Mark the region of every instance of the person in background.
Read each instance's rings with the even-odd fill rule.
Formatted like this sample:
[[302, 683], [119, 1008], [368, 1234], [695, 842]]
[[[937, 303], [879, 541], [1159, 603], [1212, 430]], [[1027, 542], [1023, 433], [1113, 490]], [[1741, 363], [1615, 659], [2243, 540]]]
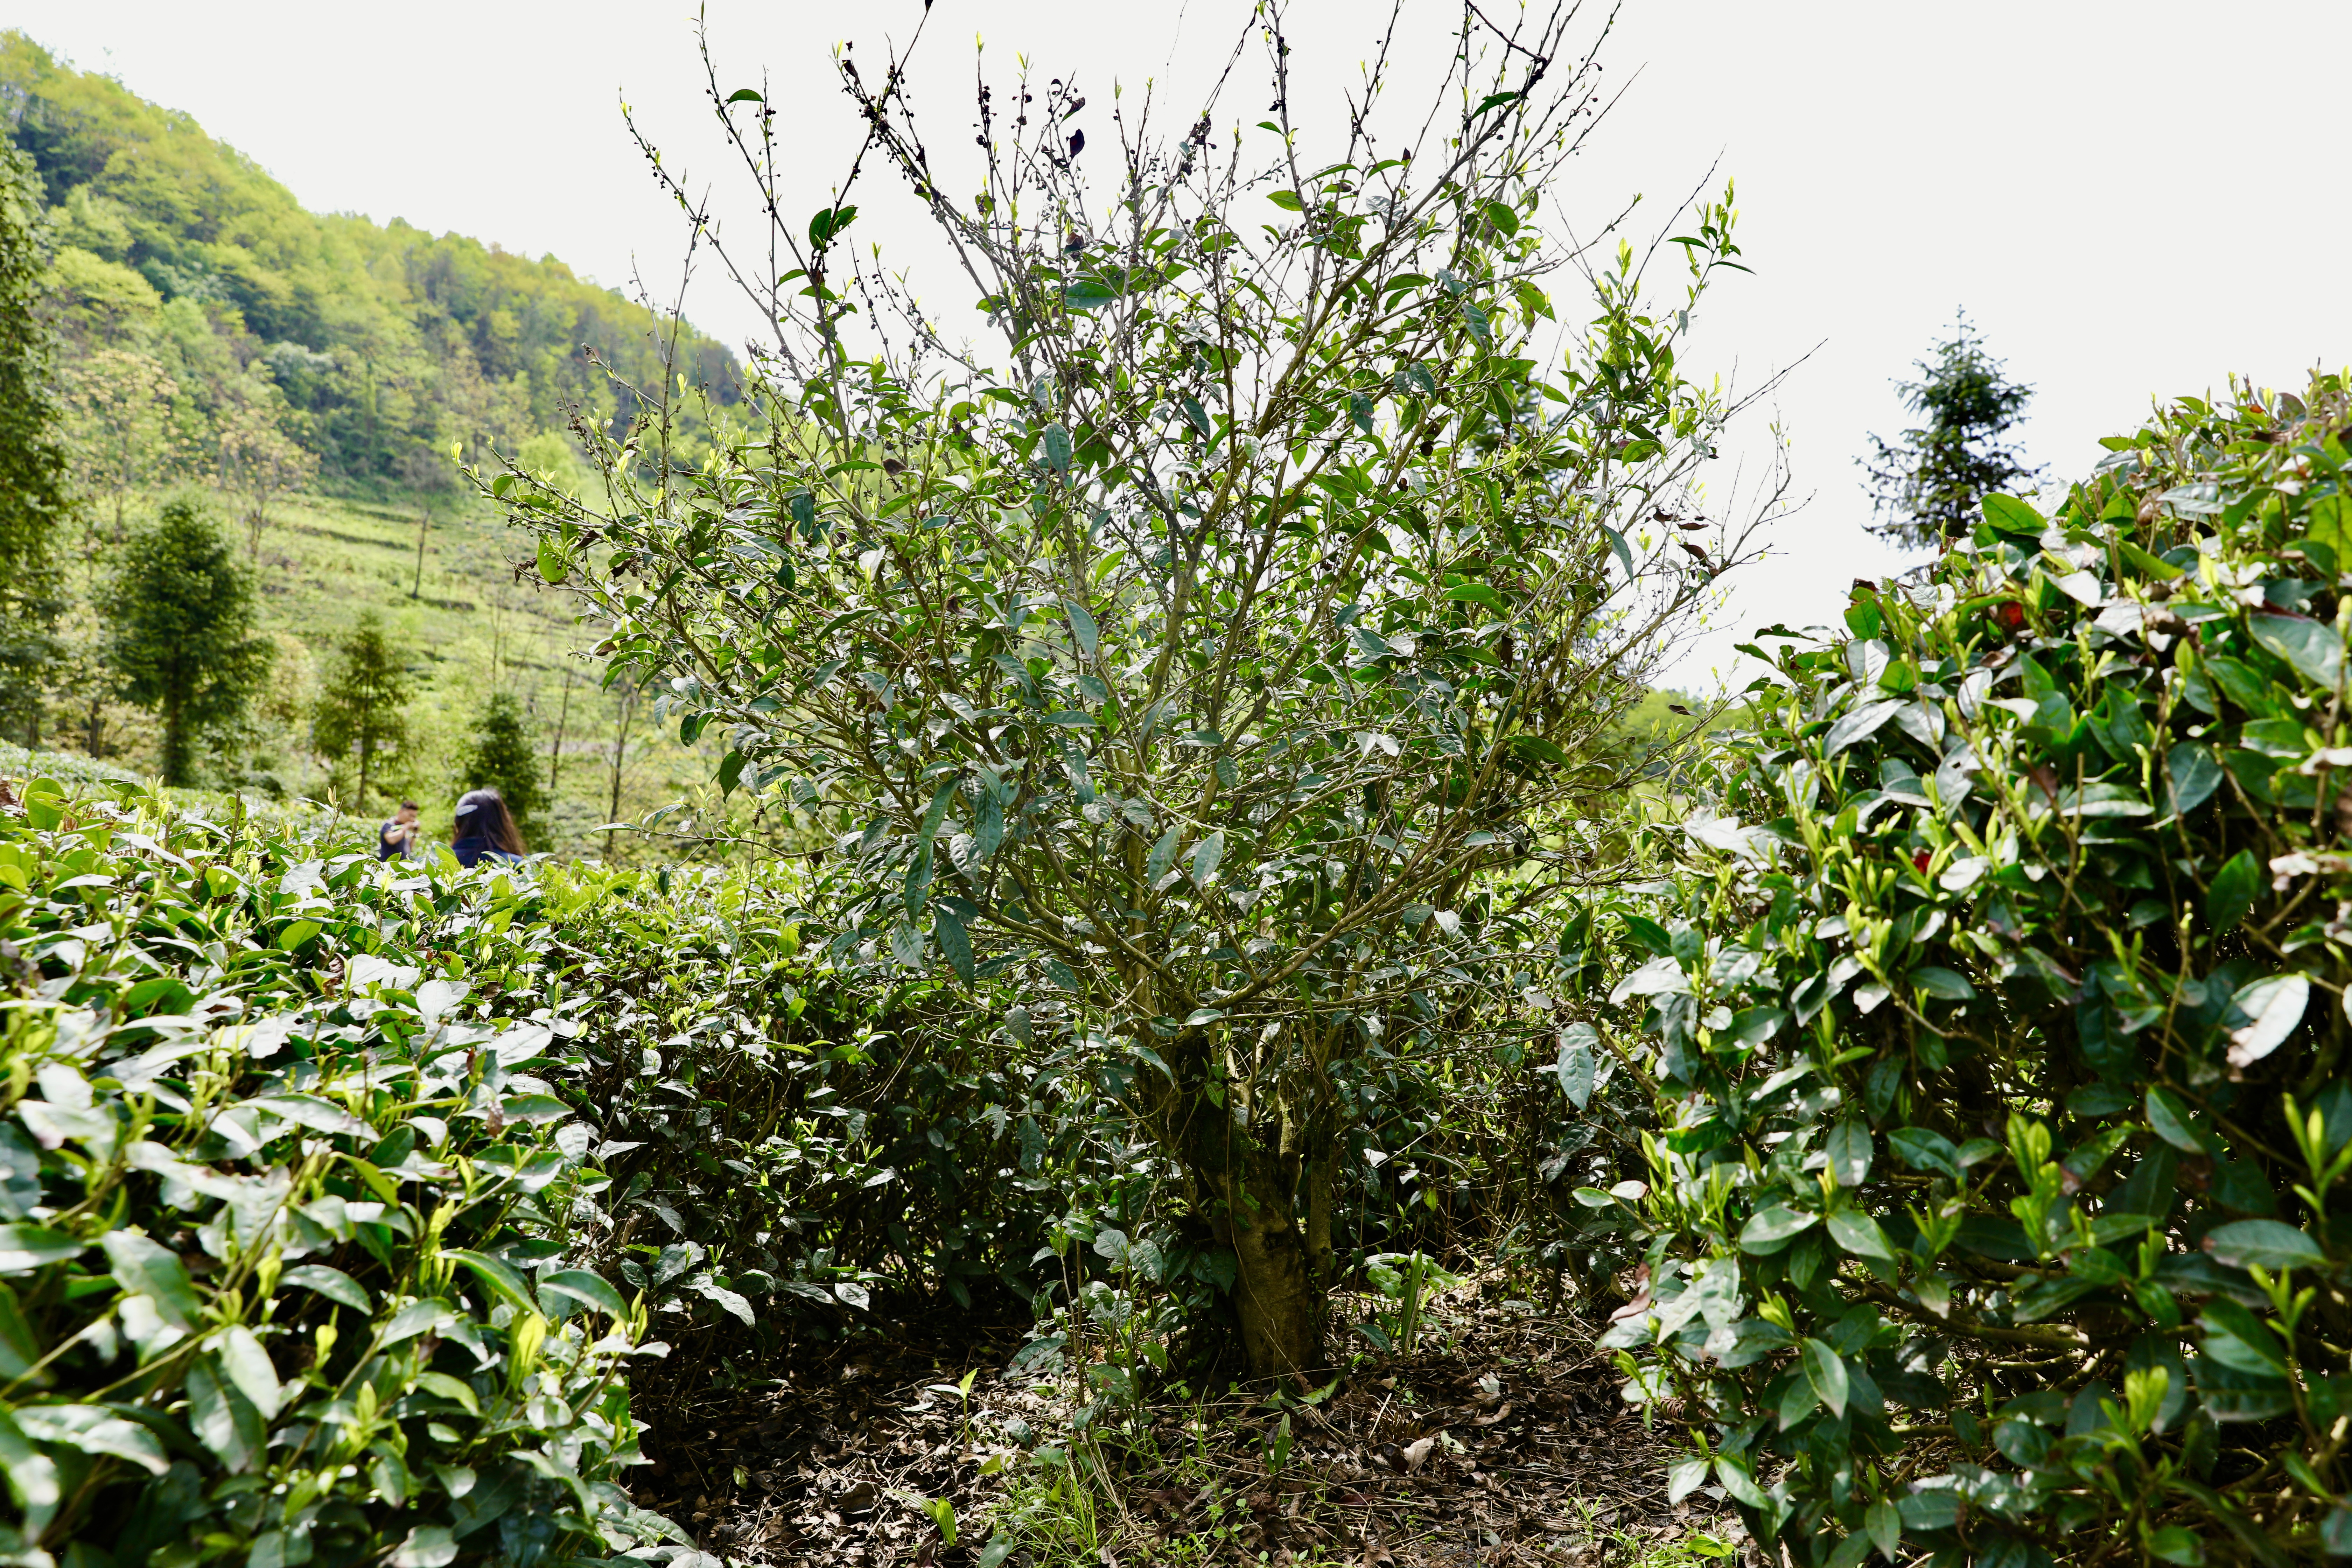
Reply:
[[502, 795], [495, 788], [479, 788], [465, 793], [456, 805], [452, 848], [461, 866], [471, 867], [485, 859], [509, 863], [520, 860], [527, 851]]
[[419, 829], [419, 806], [413, 801], [403, 801], [394, 816], [379, 826], [378, 860], [413, 858]]

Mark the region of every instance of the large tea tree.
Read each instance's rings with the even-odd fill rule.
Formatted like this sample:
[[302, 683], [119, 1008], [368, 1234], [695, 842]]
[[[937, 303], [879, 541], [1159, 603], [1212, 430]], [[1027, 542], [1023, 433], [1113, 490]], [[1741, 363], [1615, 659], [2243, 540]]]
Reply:
[[[1612, 726], [1747, 545], [1691, 489], [1731, 407], [1676, 370], [1690, 307], [1735, 250], [1728, 191], [1656, 245], [1682, 278], [1670, 305], [1644, 304], [1645, 257], [1605, 235], [1602, 264], [1546, 226], [1547, 183], [1590, 122], [1595, 66], [1566, 50], [1564, 12], [1500, 37], [1469, 12], [1400, 139], [1381, 129], [1396, 66], [1383, 39], [1329, 145], [1290, 121], [1292, 48], [1268, 9], [1273, 116], [1249, 133], [1215, 131], [1214, 100], [1163, 138], [1150, 99], [1087, 102], [1074, 82], [981, 93], [977, 167], [942, 168], [910, 118], [904, 57], [841, 76], [869, 132], [859, 167], [892, 169], [935, 221], [994, 339], [954, 343], [853, 245], [849, 184], [804, 224], [775, 222], [758, 252], [720, 251], [775, 325], [756, 405], [764, 417], [687, 471], [669, 447], [667, 389], [645, 388], [646, 418], [600, 453], [610, 499], [587, 508], [513, 471], [492, 483], [539, 531], [541, 571], [573, 584], [608, 629], [601, 650], [631, 680], [656, 681], [683, 738], [724, 733], [721, 787], [772, 792], [827, 836], [820, 893], [833, 963], [884, 982], [968, 987], [973, 1014], [1116, 1087], [1178, 1174], [1192, 1212], [1231, 1253], [1227, 1283], [1252, 1368], [1265, 1374], [1318, 1363], [1345, 1137], [1385, 1062], [1527, 1036], [1525, 951], [1562, 890], [1623, 872], [1606, 825], [1633, 781], [1613, 759]], [[771, 214], [807, 210], [769, 103], [712, 74], [712, 98]], [[1562, 331], [1549, 291], [1567, 279], [1590, 325]]]

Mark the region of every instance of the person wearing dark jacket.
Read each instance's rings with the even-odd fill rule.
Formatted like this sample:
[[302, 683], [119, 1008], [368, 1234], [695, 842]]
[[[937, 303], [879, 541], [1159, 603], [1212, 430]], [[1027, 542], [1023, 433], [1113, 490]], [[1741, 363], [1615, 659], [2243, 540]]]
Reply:
[[527, 852], [508, 806], [498, 790], [485, 787], [468, 791], [456, 804], [452, 849], [462, 866], [472, 867], [486, 858], [498, 862], [511, 863], [520, 861]]

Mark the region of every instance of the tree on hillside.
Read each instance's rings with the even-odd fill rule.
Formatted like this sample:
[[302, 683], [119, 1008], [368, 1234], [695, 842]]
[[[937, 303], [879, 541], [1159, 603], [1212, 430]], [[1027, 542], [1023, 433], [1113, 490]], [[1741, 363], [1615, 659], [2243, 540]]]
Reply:
[[374, 612], [365, 612], [338, 646], [336, 657], [313, 710], [313, 740], [320, 754], [338, 773], [347, 766], [356, 771], [352, 805], [365, 812], [372, 790], [383, 784], [386, 763], [409, 744], [410, 731], [405, 708], [411, 684], [404, 654], [391, 641]]
[[244, 386], [215, 413], [218, 482], [223, 489], [236, 496], [247, 527], [249, 558], [257, 559], [269, 502], [280, 494], [299, 489], [316, 476], [318, 458], [284, 430], [284, 402], [276, 386], [265, 384]]
[[192, 783], [197, 743], [205, 732], [237, 720], [268, 676], [273, 645], [254, 632], [251, 586], [217, 528], [195, 506], [181, 500], [166, 505], [157, 523], [127, 542], [103, 604], [112, 632], [111, 659], [130, 700], [157, 711], [163, 729], [161, 767], [166, 784]]
[[0, 710], [31, 745], [38, 743], [39, 670], [53, 652], [48, 631], [62, 606], [55, 553], [57, 535], [68, 509], [67, 462], [54, 384], [54, 333], [45, 304], [43, 279], [47, 267], [41, 184], [30, 158], [0, 139]]
[[436, 510], [447, 504], [455, 492], [457, 476], [454, 463], [446, 447], [437, 443], [415, 442], [403, 450], [394, 471], [410, 490], [419, 512], [417, 543], [411, 593], [412, 599], [420, 597], [427, 536]]
[[[1370, 1118], [1396, 1077], [1457, 1053], [1522, 1053], [1566, 1023], [1532, 978], [1556, 952], [1565, 891], [1633, 875], [1611, 821], [1634, 786], [1616, 729], [1755, 537], [1727, 520], [1675, 528], [1731, 405], [1678, 375], [1691, 311], [1720, 267], [1738, 267], [1730, 191], [1601, 266], [1587, 237], [1544, 232], [1548, 183], [1580, 145], [1598, 83], [1562, 0], [1499, 42], [1473, 8], [1438, 64], [1441, 108], [1391, 107], [1385, 47], [1346, 121], [1294, 126], [1279, 8], [1259, 7], [1275, 120], [1231, 151], [1211, 141], [1229, 105], [1166, 140], [1132, 119], [1093, 121], [1109, 195], [1090, 185], [1076, 85], [1024, 83], [984, 126], [974, 177], [937, 178], [901, 96], [902, 59], [841, 65], [871, 149], [946, 230], [998, 338], [986, 348], [944, 339], [913, 309], [871, 321], [913, 294], [851, 239], [853, 184], [733, 266], [777, 331], [758, 429], [683, 464], [665, 433], [677, 382], [664, 376], [636, 427], [593, 454], [611, 491], [584, 504], [523, 470], [490, 481], [540, 539], [539, 568], [583, 594], [615, 675], [641, 684], [683, 742], [719, 738], [720, 789], [754, 788], [838, 839], [810, 890], [812, 931], [845, 984], [940, 996], [938, 1044], [990, 1039], [1016, 1079], [1067, 1074], [1116, 1093], [1176, 1180], [1200, 1271], [1225, 1290], [1252, 1372], [1269, 1377], [1324, 1364], [1327, 1311]], [[747, 88], [723, 110], [772, 214], [805, 211], [782, 122]]]
[[493, 787], [499, 790], [527, 841], [536, 842], [540, 837], [535, 818], [549, 803], [544, 786], [540, 783], [537, 753], [523, 706], [511, 693], [499, 692], [490, 698], [476, 725], [474, 739], [462, 764], [460, 788]]
[[2003, 362], [1990, 356], [1962, 310], [1931, 360], [1916, 363], [1919, 381], [1895, 383], [1906, 409], [1921, 422], [1892, 442], [1873, 435], [1874, 456], [1862, 461], [1874, 496], [1874, 532], [1907, 547], [1927, 547], [1966, 537], [1977, 523], [1982, 497], [2038, 479], [2041, 469], [2025, 464], [2021, 449], [2005, 438], [2021, 422], [2032, 388], [2006, 378]]
[[[180, 388], [156, 358], [133, 349], [104, 346], [77, 358], [67, 381], [64, 400], [79, 471], [84, 483], [108, 498], [112, 522], [111, 542], [119, 543], [124, 536], [126, 505], [140, 489], [179, 478], [186, 462], [172, 422], [172, 406]], [[95, 509], [83, 538], [85, 556], [96, 553]]]
[[[76, 310], [88, 319], [88, 345], [155, 352], [137, 338], [136, 321], [174, 305], [241, 370], [258, 345], [297, 424], [280, 424], [335, 479], [368, 489], [401, 486], [400, 456], [416, 441], [446, 450], [452, 437], [510, 447], [585, 405], [585, 417], [605, 422], [632, 405], [581, 345], [640, 385], [664, 377], [653, 343], [672, 339], [657, 313], [578, 278], [555, 258], [529, 259], [462, 237], [308, 212], [254, 161], [211, 138], [192, 117], [142, 100], [121, 80], [62, 65], [19, 32], [0, 32], [0, 98], [6, 135], [33, 157], [56, 212]], [[731, 391], [736, 367], [724, 345], [689, 331], [677, 334], [681, 371]], [[237, 377], [203, 374], [168, 350], [158, 355], [190, 403], [220, 408], [215, 394]], [[192, 432], [208, 458], [218, 449], [210, 431]]]

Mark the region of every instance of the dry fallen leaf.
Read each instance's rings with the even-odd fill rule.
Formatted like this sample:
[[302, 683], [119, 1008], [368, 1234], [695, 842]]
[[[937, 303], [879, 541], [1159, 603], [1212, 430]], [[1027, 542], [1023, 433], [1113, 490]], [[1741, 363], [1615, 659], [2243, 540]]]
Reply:
[[1417, 1471], [1426, 1460], [1434, 1444], [1434, 1436], [1424, 1436], [1405, 1447], [1402, 1451], [1406, 1469], [1408, 1473]]

